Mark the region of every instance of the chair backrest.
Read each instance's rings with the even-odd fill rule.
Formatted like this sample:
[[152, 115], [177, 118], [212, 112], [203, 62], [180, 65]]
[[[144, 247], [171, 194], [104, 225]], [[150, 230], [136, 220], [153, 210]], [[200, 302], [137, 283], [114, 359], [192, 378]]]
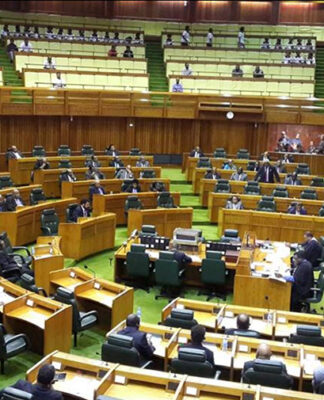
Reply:
[[41, 228], [48, 228], [50, 232], [49, 236], [50, 235], [57, 235], [58, 231], [59, 221], [59, 219], [55, 209], [51, 208], [52, 209], [46, 209], [42, 211], [41, 218]]
[[248, 161], [246, 169], [249, 171], [254, 171], [256, 163], [256, 161]]
[[239, 149], [237, 153], [237, 158], [240, 159], [248, 159], [250, 158], [250, 154], [248, 150], [246, 149]]
[[223, 236], [226, 238], [229, 238], [234, 240], [236, 239], [240, 239], [238, 235], [238, 230], [234, 229], [225, 229], [224, 232]]
[[140, 200], [137, 196], [128, 196], [128, 197], [125, 202], [125, 210], [126, 212], [131, 209], [142, 209], [142, 204]]
[[155, 280], [158, 285], [162, 285], [171, 286], [177, 287], [181, 285], [183, 279], [179, 278], [179, 265], [177, 261], [173, 257], [173, 252], [167, 251], [160, 251], [159, 255], [159, 259], [155, 261]]
[[44, 157], [46, 156], [46, 152], [43, 146], [34, 146], [32, 152], [32, 156], [35, 157]]
[[195, 376], [209, 378], [213, 378], [215, 374], [214, 368], [206, 359], [206, 354], [204, 350], [182, 347], [180, 347], [178, 353], [178, 358], [172, 359], [171, 362], [171, 371], [176, 373]]
[[266, 386], [274, 387], [283, 389], [287, 389], [291, 388], [292, 380], [290, 376], [285, 373], [283, 364], [281, 361], [273, 360], [264, 360], [256, 359], [254, 363], [253, 367], [248, 369], [243, 375], [243, 382], [250, 384], [256, 384]]
[[126, 335], [116, 334], [112, 334], [107, 337], [107, 342], [102, 345], [101, 358], [103, 361], [126, 365], [140, 367], [140, 356], [138, 351], [134, 346], [132, 337]]
[[121, 187], [121, 191], [124, 192], [126, 192], [130, 185], [132, 184], [133, 180], [131, 179], [125, 179], [127, 180], [123, 180]]
[[300, 197], [302, 199], [307, 199], [316, 200], [318, 198], [317, 194], [315, 190], [306, 189], [301, 192]]
[[258, 211], [262, 211], [275, 212], [276, 210], [276, 204], [273, 198], [273, 196], [263, 196], [259, 202], [258, 201], [257, 209]]
[[321, 336], [321, 327], [317, 326], [305, 325], [298, 325], [296, 329], [296, 333], [295, 334], [291, 334], [288, 340], [291, 343], [301, 343], [306, 345], [317, 346], [324, 346], [324, 337]]
[[251, 185], [246, 185], [244, 188], [244, 194], [249, 194], [260, 195], [261, 193], [261, 188], [259, 186]]
[[38, 204], [39, 201], [45, 201], [46, 199], [46, 197], [44, 193], [42, 188], [34, 188], [36, 189], [32, 189], [30, 193], [30, 203], [31, 205], [35, 205]]
[[161, 192], [158, 197], [157, 200], [157, 205], [158, 207], [169, 208], [173, 208], [175, 207], [174, 202], [172, 195], [168, 192]]
[[26, 392], [15, 388], [9, 387], [4, 389], [2, 395], [1, 400], [33, 400], [33, 394], [29, 393]]
[[71, 154], [71, 150], [69, 146], [67, 145], [60, 145], [57, 152], [58, 154], [58, 156], [62, 156], [62, 155], [66, 156], [70, 156]]
[[2, 240], [3, 241], [5, 246], [4, 251], [7, 253], [12, 253], [13, 251], [13, 249], [9, 238], [7, 232], [6, 233], [5, 231], [0, 233], [0, 240]]
[[56, 292], [54, 296], [55, 300], [72, 306], [72, 329], [74, 333], [78, 332], [80, 328], [81, 324], [80, 323], [80, 315], [76, 300], [74, 294], [74, 293], [71, 289], [64, 287], [59, 287]]
[[299, 174], [308, 174], [306, 175], [310, 174], [310, 169], [308, 164], [304, 163], [299, 163], [296, 169], [296, 172]]
[[311, 182], [310, 186], [319, 187], [324, 187], [324, 178], [322, 177], [314, 177]]
[[229, 183], [228, 180], [220, 179], [219, 179], [216, 184], [215, 186], [215, 190], [213, 190], [217, 193], [229, 193], [231, 192], [231, 188]]
[[29, 274], [25, 273], [21, 275], [20, 280], [20, 285], [25, 289], [33, 292], [38, 294], [38, 288], [35, 284], [35, 280], [34, 277]]
[[72, 164], [70, 160], [66, 159], [61, 159], [58, 164], [58, 168], [64, 169], [68, 169], [72, 168]]
[[131, 148], [129, 154], [129, 155], [134, 156], [140, 155], [142, 154], [139, 148]]
[[81, 150], [81, 154], [84, 155], [94, 155], [94, 150], [92, 146], [90, 145], [83, 145]]
[[169, 315], [163, 322], [163, 325], [180, 328], [185, 329], [190, 329], [194, 326], [197, 325], [197, 321], [194, 318], [194, 313], [192, 310], [184, 309], [178, 309], [176, 308], [171, 311], [170, 317]]
[[247, 337], [252, 338], [260, 338], [261, 336], [259, 332], [252, 330], [246, 329], [248, 330], [235, 329], [232, 333], [232, 335], [237, 336]]
[[12, 187], [13, 186], [13, 182], [10, 176], [0, 176], [0, 189], [8, 187]]
[[227, 156], [226, 152], [224, 148], [216, 148], [214, 152], [214, 158], [227, 158]]
[[324, 206], [322, 206], [319, 211], [319, 216], [324, 217]]
[[157, 235], [156, 229], [154, 225], [142, 225], [141, 232], [140, 234], [143, 236], [146, 235], [150, 236]]
[[273, 190], [272, 195], [274, 197], [280, 197], [287, 198], [288, 196], [288, 191], [286, 187], [277, 187]]
[[201, 157], [201, 159], [200, 157], [197, 163], [197, 167], [200, 168], [209, 168], [211, 167], [211, 163], [209, 158], [205, 157]]
[[131, 250], [127, 253], [126, 258], [126, 265], [128, 274], [132, 276], [141, 277], [148, 277], [150, 273], [150, 264], [149, 255], [145, 251], [146, 248], [145, 245], [139, 244], [131, 244]]
[[206, 258], [202, 260], [201, 275], [201, 281], [205, 284], [209, 284], [216, 285], [220, 286], [225, 284], [226, 276], [226, 267], [225, 262], [221, 258], [223, 253], [215, 251], [206, 251]]
[[154, 170], [148, 169], [146, 169], [141, 172], [141, 177], [144, 178], [148, 179], [149, 178], [155, 178], [156, 176], [156, 174]]
[[72, 203], [74, 204], [70, 204], [66, 209], [66, 222], [69, 223], [74, 222], [73, 217], [73, 216], [75, 209], [80, 205], [76, 203]]

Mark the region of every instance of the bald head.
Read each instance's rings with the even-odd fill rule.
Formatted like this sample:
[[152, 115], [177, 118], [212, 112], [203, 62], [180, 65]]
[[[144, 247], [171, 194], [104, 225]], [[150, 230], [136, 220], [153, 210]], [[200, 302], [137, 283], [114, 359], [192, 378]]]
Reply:
[[271, 349], [269, 345], [264, 343], [262, 343], [258, 346], [256, 354], [256, 358], [260, 359], [264, 359], [269, 360], [271, 357], [272, 353]]
[[129, 314], [126, 320], [126, 325], [129, 327], [136, 327], [138, 328], [140, 324], [140, 320], [138, 316], [135, 314]]
[[248, 330], [250, 325], [250, 319], [248, 315], [242, 313], [237, 316], [237, 328], [241, 330]]

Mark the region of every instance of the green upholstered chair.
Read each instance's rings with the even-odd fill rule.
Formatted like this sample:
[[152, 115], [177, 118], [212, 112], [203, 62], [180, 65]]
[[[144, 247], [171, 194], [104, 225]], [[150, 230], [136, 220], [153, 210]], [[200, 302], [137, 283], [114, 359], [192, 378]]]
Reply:
[[177, 296], [172, 296], [172, 289], [177, 289], [178, 295], [184, 278], [184, 269], [180, 269], [178, 262], [173, 258], [173, 252], [167, 251], [159, 251], [159, 259], [155, 261], [155, 267], [154, 271], [155, 275], [155, 280], [156, 284], [161, 286], [160, 294], [155, 296], [155, 300], [161, 297], [166, 297], [170, 299]]
[[161, 192], [158, 197], [157, 200], [157, 207], [168, 208], [176, 208], [172, 195], [168, 192]]
[[42, 211], [41, 218], [41, 229], [43, 236], [54, 236], [58, 235], [59, 219], [57, 214], [54, 208], [49, 208], [51, 209], [46, 209]]
[[208, 301], [215, 297], [221, 298], [222, 300], [226, 300], [226, 294], [217, 292], [214, 290], [216, 286], [217, 287], [224, 289], [226, 280], [226, 267], [225, 263], [222, 259], [222, 253], [217, 251], [206, 251], [206, 258], [202, 260], [202, 266], [200, 270], [201, 274], [201, 281], [207, 290], [208, 291], [199, 291], [197, 295], [207, 294], [207, 301]]

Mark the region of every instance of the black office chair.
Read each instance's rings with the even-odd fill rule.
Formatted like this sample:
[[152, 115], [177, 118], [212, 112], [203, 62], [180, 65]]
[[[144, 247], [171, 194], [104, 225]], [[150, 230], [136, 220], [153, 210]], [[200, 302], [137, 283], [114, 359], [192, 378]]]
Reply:
[[291, 334], [288, 340], [291, 343], [296, 343], [314, 346], [324, 346], [324, 337], [321, 336], [321, 327], [317, 326], [307, 325], [298, 325], [296, 329], [296, 333], [295, 334]]
[[125, 202], [125, 213], [127, 214], [130, 209], [137, 209], [139, 210], [143, 208], [142, 204], [138, 196], [132, 195], [134, 196], [128, 196], [128, 197]]
[[250, 161], [252, 160], [248, 161], [246, 169], [248, 171], [253, 171], [255, 170], [256, 162], [257, 161]]
[[223, 234], [221, 238], [221, 241], [230, 242], [234, 241], [235, 242], [240, 242], [241, 240], [238, 234], [238, 230], [234, 229], [225, 229]]
[[90, 145], [83, 145], [81, 151], [81, 155], [90, 156], [94, 155], [94, 150], [92, 146]]
[[145, 245], [139, 244], [131, 244], [131, 250], [127, 253], [126, 258], [126, 265], [127, 273], [130, 277], [134, 279], [135, 283], [131, 283], [132, 286], [146, 290], [149, 294], [149, 289], [147, 283], [150, 277], [151, 271], [151, 265], [150, 261], [149, 256], [145, 251], [146, 248]]
[[201, 157], [200, 159], [199, 157], [197, 164], [197, 168], [211, 168], [212, 166], [210, 159], [207, 157]]
[[33, 400], [34, 398], [33, 394], [23, 391], [22, 390], [10, 387], [8, 387], [4, 389], [2, 395], [1, 400]]
[[281, 389], [292, 389], [293, 380], [290, 376], [285, 373], [284, 365], [281, 361], [273, 360], [265, 360], [257, 359], [254, 363], [253, 367], [248, 369], [243, 375], [243, 382], [249, 384], [253, 384], [257, 385], [268, 386]]
[[259, 195], [261, 194], [261, 190], [260, 187], [259, 182], [253, 181], [247, 181], [247, 182], [244, 188], [244, 194], [255, 195]]
[[24, 334], [19, 334], [15, 335], [11, 334], [7, 334], [6, 330], [3, 324], [0, 324], [0, 363], [1, 369], [0, 367], [1, 374], [4, 374], [4, 365], [5, 361], [28, 350], [30, 346], [30, 342], [28, 337]]
[[129, 155], [132, 156], [138, 156], [142, 154], [142, 153], [139, 148], [131, 148], [129, 152]]
[[157, 199], [157, 207], [168, 208], [176, 208], [172, 195], [168, 192], [165, 191], [160, 193]]
[[273, 191], [272, 194], [273, 198], [274, 197], [288, 198], [289, 196], [288, 191], [286, 187], [277, 186]]
[[308, 164], [306, 163], [299, 163], [297, 166], [297, 167], [295, 171], [298, 175], [302, 174], [303, 175], [309, 175], [310, 173], [310, 169]]
[[3, 189], [9, 187], [13, 187], [14, 185], [14, 184], [10, 176], [0, 176], [0, 189]]
[[30, 205], [36, 205], [41, 201], [46, 201], [46, 197], [42, 188], [34, 188], [36, 189], [32, 189], [30, 193]]
[[21, 275], [20, 280], [20, 285], [25, 289], [35, 293], [43, 295], [44, 297], [48, 297], [47, 293], [44, 288], [36, 286], [34, 277], [28, 274], [25, 273]]
[[316, 200], [318, 199], [317, 193], [315, 189], [313, 189], [307, 188], [309, 189], [305, 189], [301, 192], [300, 197], [301, 199], [305, 199]]
[[239, 149], [237, 153], [237, 159], [248, 159], [250, 158], [250, 154], [247, 149]]
[[214, 191], [216, 193], [229, 193], [231, 192], [231, 188], [228, 180], [222, 179], [218, 179], [218, 180], [215, 186]]
[[139, 233], [140, 238], [141, 237], [150, 236], [157, 236], [157, 234], [156, 229], [154, 225], [142, 225], [141, 230]]
[[150, 169], [146, 169], [140, 172], [140, 178], [147, 179], [149, 179], [156, 178], [156, 174], [154, 170]]
[[324, 206], [323, 204], [319, 211], [319, 215], [320, 217], [324, 217]]
[[127, 179], [123, 181], [121, 187], [121, 192], [126, 192], [129, 187], [133, 182], [133, 179]]
[[58, 164], [58, 168], [61, 169], [70, 169], [72, 168], [72, 164], [70, 160], [66, 159], [61, 159]]
[[220, 373], [218, 371], [216, 377], [214, 366], [206, 360], [206, 354], [204, 350], [182, 347], [180, 347], [178, 351], [178, 357], [171, 360], [170, 366], [171, 372], [178, 374], [188, 375], [206, 378], [218, 378]]
[[275, 212], [276, 210], [276, 204], [274, 200], [273, 196], [262, 196], [261, 200], [258, 203], [256, 211], [269, 212]]
[[46, 156], [46, 152], [43, 146], [34, 146], [32, 152], [32, 157], [44, 157]]
[[221, 298], [222, 300], [226, 300], [226, 294], [224, 293], [217, 292], [213, 289], [216, 287], [224, 288], [226, 280], [226, 267], [225, 263], [222, 259], [222, 253], [217, 251], [206, 251], [206, 258], [202, 260], [202, 266], [200, 270], [201, 274], [201, 281], [206, 289], [206, 290], [198, 292], [198, 295], [207, 294], [207, 301], [208, 301], [215, 297]]
[[324, 187], [324, 178], [322, 177], [314, 177], [311, 182], [310, 186], [317, 187]]
[[71, 150], [69, 146], [67, 145], [60, 145], [57, 152], [58, 156], [70, 156], [71, 154]]
[[216, 148], [214, 152], [214, 158], [227, 158], [227, 156], [226, 152], [224, 148]]
[[[31, 265], [32, 261], [32, 257], [30, 252], [28, 248], [24, 246], [12, 246], [9, 238], [7, 234], [7, 232], [1, 232], [0, 235], [0, 240], [2, 240], [3, 241], [5, 246], [4, 249], [7, 255], [11, 256], [14, 260], [20, 267], [24, 265], [28, 267]], [[26, 255], [15, 253], [19, 251], [20, 252], [25, 251]]]
[[77, 336], [78, 332], [84, 331], [89, 329], [93, 327], [98, 324], [99, 320], [98, 319], [98, 312], [95, 310], [84, 312], [79, 311], [75, 297], [73, 291], [68, 288], [63, 287], [59, 287], [54, 295], [54, 299], [58, 301], [72, 306], [72, 330], [74, 337], [74, 347], [78, 346], [77, 345]]
[[59, 223], [59, 219], [55, 209], [53, 208], [49, 208], [51, 209], [46, 209], [42, 211], [41, 218], [41, 229], [43, 236], [57, 236], [58, 234]]
[[198, 323], [194, 318], [194, 313], [192, 310], [184, 309], [178, 309], [176, 308], [171, 311], [170, 317], [169, 315], [162, 323], [162, 325], [179, 328], [186, 329], [190, 329], [194, 326], [198, 324]]
[[134, 346], [132, 337], [126, 335], [116, 334], [112, 334], [107, 337], [107, 342], [102, 345], [101, 352], [101, 359], [106, 362], [132, 366], [141, 368], [145, 368], [152, 364], [152, 361], [149, 361], [142, 358], [138, 351]]
[[74, 223], [73, 216], [75, 209], [80, 205], [77, 203], [73, 203], [68, 206], [66, 210], [66, 222], [69, 223]]
[[[159, 251], [159, 259], [155, 261], [155, 280], [156, 284], [161, 286], [160, 294], [155, 296], [155, 299], [161, 298], [165, 297], [171, 300], [179, 295], [184, 278], [184, 274], [185, 270], [180, 268], [178, 263], [173, 257], [173, 252], [167, 251]], [[176, 289], [177, 293], [176, 295], [172, 289]]]

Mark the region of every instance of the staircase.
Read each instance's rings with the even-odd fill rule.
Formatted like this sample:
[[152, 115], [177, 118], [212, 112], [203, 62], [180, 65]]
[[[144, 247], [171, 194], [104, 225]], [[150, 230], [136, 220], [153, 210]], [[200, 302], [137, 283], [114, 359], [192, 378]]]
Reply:
[[149, 90], [159, 92], [168, 92], [168, 82], [166, 76], [166, 71], [164, 62], [163, 57], [163, 51], [160, 41], [150, 41], [146, 43], [146, 57], [148, 61], [148, 72], [150, 76], [149, 81]]
[[322, 98], [324, 98], [324, 48], [317, 48], [316, 53], [316, 59], [315, 80], [315, 97]]
[[14, 65], [10, 61], [6, 51], [4, 47], [0, 47], [0, 66], [2, 67], [3, 71], [3, 76], [4, 86], [13, 86], [22, 87], [23, 85], [22, 79], [20, 78], [14, 68]]

